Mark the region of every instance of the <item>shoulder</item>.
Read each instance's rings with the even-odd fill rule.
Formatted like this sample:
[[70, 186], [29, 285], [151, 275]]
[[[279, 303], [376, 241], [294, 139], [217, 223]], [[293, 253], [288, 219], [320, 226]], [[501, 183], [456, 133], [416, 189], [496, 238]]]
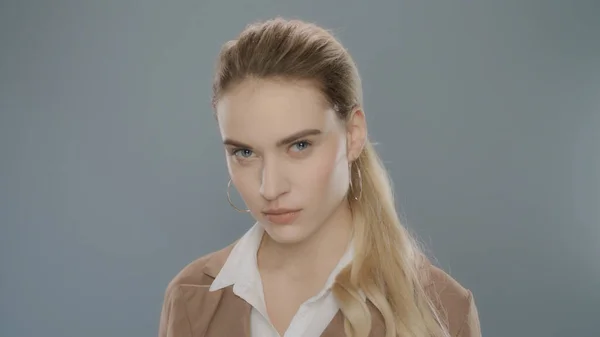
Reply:
[[425, 269], [426, 275], [425, 289], [446, 320], [452, 337], [456, 336], [465, 337], [481, 337], [480, 323], [478, 313], [473, 294], [471, 291], [463, 286], [455, 279], [446, 272], [430, 263], [426, 263]]
[[[208, 295], [208, 290], [215, 276], [218, 272], [229, 255], [233, 244], [220, 250], [215, 251], [195, 259], [179, 271], [171, 280], [166, 287], [160, 316], [159, 333], [159, 337], [165, 337], [173, 335], [184, 336], [192, 336], [192, 324], [187, 306], [192, 300], [195, 303], [204, 303], [205, 300], [214, 301], [218, 300], [218, 295]], [[201, 316], [201, 312], [196, 314]]]
[[210, 284], [227, 259], [235, 243], [235, 242], [219, 250], [211, 252], [205, 255], [199, 257], [189, 263], [176, 274], [171, 280], [167, 286], [167, 291], [172, 288], [176, 288], [182, 286], [205, 286]]

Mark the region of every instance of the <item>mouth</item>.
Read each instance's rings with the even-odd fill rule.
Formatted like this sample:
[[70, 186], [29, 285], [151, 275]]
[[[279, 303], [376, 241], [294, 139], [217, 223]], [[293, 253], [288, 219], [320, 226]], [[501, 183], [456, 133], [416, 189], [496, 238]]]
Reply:
[[276, 210], [265, 212], [263, 212], [268, 221], [274, 224], [284, 225], [285, 224], [290, 224], [296, 220], [300, 214], [301, 208], [297, 210]]

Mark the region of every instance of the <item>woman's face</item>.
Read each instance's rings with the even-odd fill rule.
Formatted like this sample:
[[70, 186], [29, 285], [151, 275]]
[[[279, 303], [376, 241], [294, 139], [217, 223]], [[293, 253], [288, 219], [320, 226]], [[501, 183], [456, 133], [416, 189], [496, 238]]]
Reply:
[[335, 214], [345, 209], [345, 198], [349, 185], [349, 162], [357, 157], [365, 141], [365, 125], [362, 111], [355, 113], [349, 124], [340, 120], [316, 87], [309, 81], [274, 81], [253, 79], [244, 81], [225, 93], [216, 106], [220, 130], [225, 147], [228, 170], [233, 183], [253, 216], [265, 229], [272, 239], [281, 243], [295, 243], [303, 240], [315, 232]]

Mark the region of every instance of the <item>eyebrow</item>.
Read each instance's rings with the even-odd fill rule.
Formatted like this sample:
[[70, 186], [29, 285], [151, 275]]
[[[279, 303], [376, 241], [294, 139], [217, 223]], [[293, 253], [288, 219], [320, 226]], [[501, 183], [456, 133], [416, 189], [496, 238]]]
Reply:
[[[322, 134], [322, 131], [318, 129], [307, 129], [295, 133], [284, 138], [276, 142], [276, 146], [279, 147], [288, 144], [305, 137], [311, 136], [318, 135]], [[238, 141], [231, 139], [224, 139], [223, 144], [237, 147], [251, 149], [252, 147], [248, 145]]]

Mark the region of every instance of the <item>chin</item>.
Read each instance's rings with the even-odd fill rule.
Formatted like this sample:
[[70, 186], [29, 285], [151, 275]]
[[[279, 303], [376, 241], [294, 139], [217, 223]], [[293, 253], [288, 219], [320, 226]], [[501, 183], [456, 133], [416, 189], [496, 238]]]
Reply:
[[276, 242], [280, 244], [295, 244], [304, 241], [311, 233], [310, 229], [306, 226], [304, 226], [300, 223], [296, 223], [284, 225], [274, 224], [265, 221], [261, 224], [271, 239]]

